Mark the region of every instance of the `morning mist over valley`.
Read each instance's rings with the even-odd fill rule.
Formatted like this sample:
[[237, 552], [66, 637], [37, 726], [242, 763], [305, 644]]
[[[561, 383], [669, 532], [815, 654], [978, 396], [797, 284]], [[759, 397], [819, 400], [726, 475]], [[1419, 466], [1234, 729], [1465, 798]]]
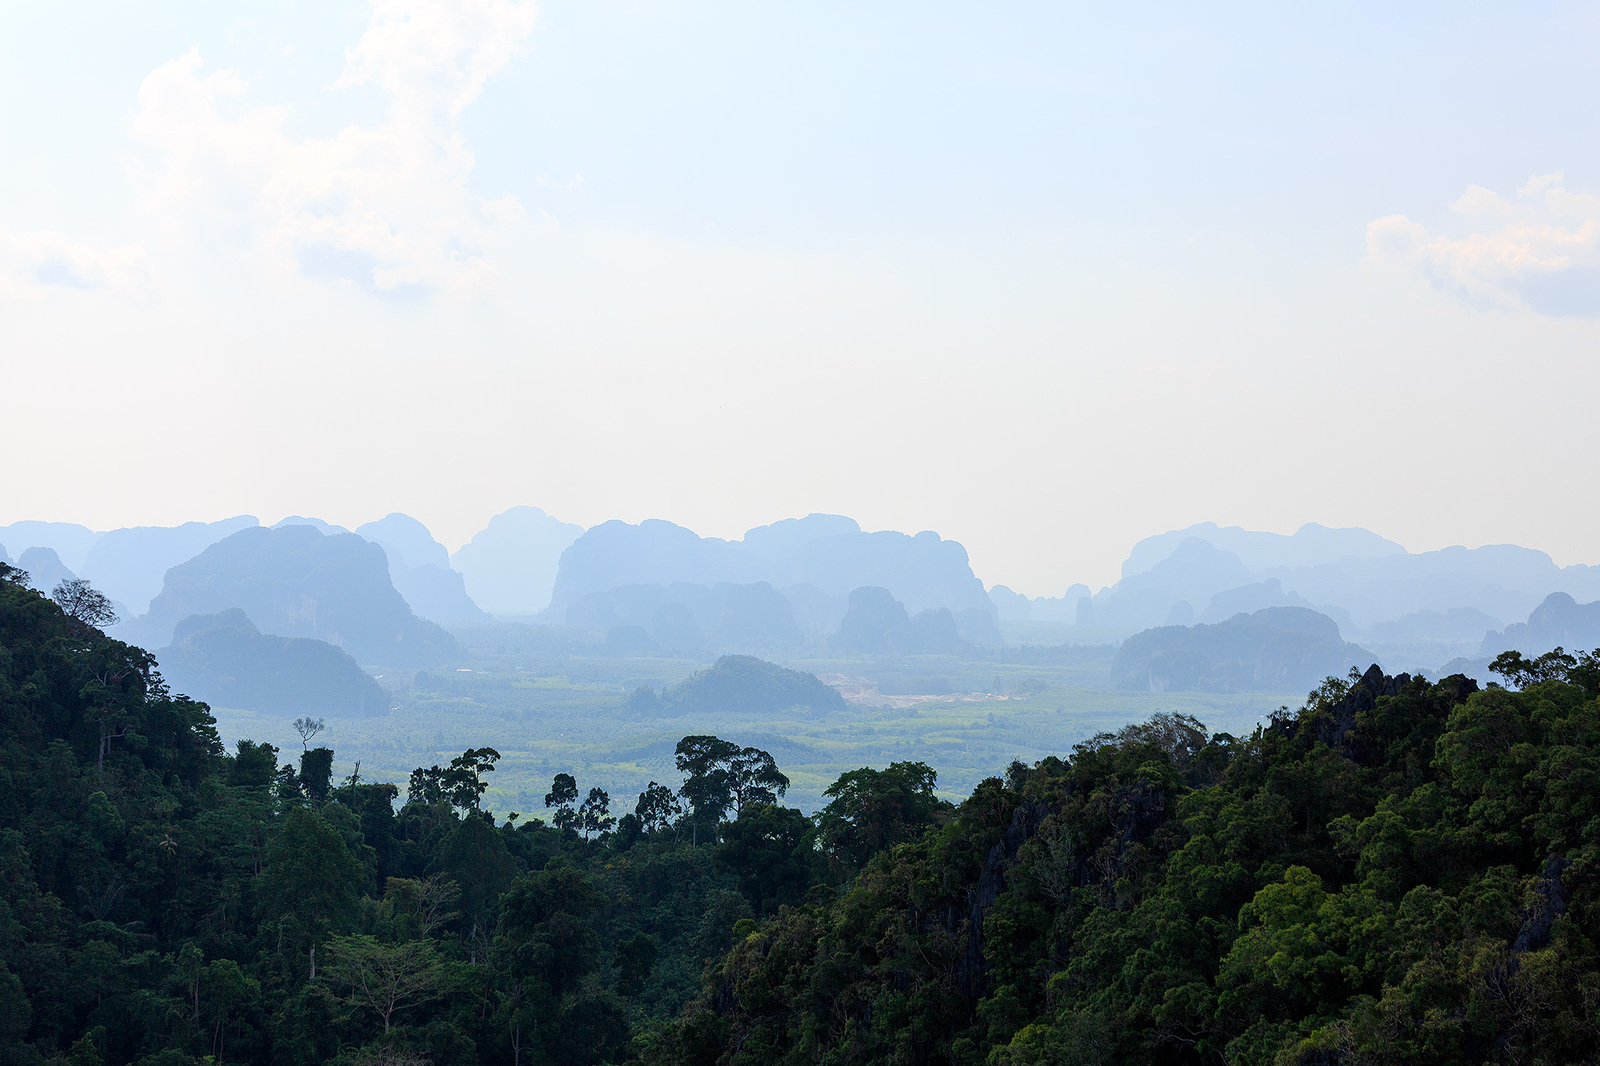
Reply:
[[1600, 142], [1593, 135], [1595, 13], [1582, 5], [1137, 8], [483, 0], [192, 3], [19, 8], [0, 34], [0, 661], [0, 1062], [37, 1066], [870, 1066], [1568, 1064], [1600, 1057], [1600, 543], [1593, 399], [1600, 387]]

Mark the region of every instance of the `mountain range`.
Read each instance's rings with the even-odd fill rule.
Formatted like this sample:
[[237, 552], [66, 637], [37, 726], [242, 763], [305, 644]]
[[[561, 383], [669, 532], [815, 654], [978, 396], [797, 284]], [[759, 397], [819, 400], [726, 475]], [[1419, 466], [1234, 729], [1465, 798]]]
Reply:
[[0, 527], [0, 560], [9, 544], [42, 591], [69, 577], [84, 577], [111, 598], [123, 620], [118, 633], [162, 648], [183, 618], [240, 608], [263, 635], [327, 640], [370, 664], [430, 663], [449, 652], [448, 630], [511, 617], [573, 627], [616, 654], [776, 653], [825, 646], [847, 654], [904, 653], [1019, 640], [1049, 643], [1117, 643], [1152, 629], [1212, 626], [1280, 607], [1317, 612], [1391, 669], [1432, 670], [1452, 660], [1478, 662], [1509, 646], [1537, 654], [1551, 638], [1581, 645], [1590, 627], [1553, 623], [1600, 599], [1600, 566], [1558, 566], [1543, 552], [1508, 544], [1413, 553], [1372, 531], [1308, 525], [1289, 535], [1205, 523], [1148, 537], [1133, 546], [1116, 583], [1095, 592], [1081, 583], [1054, 597], [1031, 597], [1002, 586], [985, 589], [961, 544], [932, 533], [868, 532], [847, 516], [814, 514], [754, 528], [737, 540], [714, 539], [667, 521], [607, 522], [585, 530], [530, 506], [502, 513], [453, 554], [418, 520], [396, 512], [351, 531], [312, 517], [291, 516], [268, 530], [253, 517], [97, 532], [69, 523], [28, 521]]

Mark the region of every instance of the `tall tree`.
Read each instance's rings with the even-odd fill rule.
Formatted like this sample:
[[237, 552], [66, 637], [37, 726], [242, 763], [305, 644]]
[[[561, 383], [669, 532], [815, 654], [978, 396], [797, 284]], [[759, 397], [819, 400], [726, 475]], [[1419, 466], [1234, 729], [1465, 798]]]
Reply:
[[329, 945], [328, 975], [334, 984], [346, 988], [345, 998], [350, 1007], [371, 1009], [382, 1022], [382, 1031], [386, 1035], [390, 1032], [396, 1012], [404, 1008], [418, 1005], [443, 995], [447, 989], [449, 973], [447, 965], [432, 944], [423, 939], [386, 944], [367, 934], [333, 938]]
[[62, 609], [66, 615], [82, 627], [100, 629], [116, 624], [118, 617], [109, 599], [90, 585], [88, 581], [74, 578], [62, 581], [53, 590], [51, 597]]
[[738, 746], [714, 736], [698, 735], [683, 737], [675, 748], [676, 766], [686, 776], [680, 792], [691, 811], [692, 841], [697, 845], [703, 827], [713, 837], [717, 825], [734, 802], [729, 763], [740, 750]]
[[638, 817], [642, 831], [653, 835], [677, 826], [684, 813], [684, 808], [675, 792], [652, 780], [638, 798], [634, 813]]
[[728, 765], [735, 817], [741, 816], [747, 807], [774, 804], [786, 793], [790, 783], [788, 778], [779, 771], [772, 756], [765, 751], [752, 747], [740, 748], [731, 758]]
[[297, 807], [290, 810], [277, 837], [269, 845], [259, 883], [259, 910], [262, 920], [279, 923], [280, 934], [292, 934], [305, 946], [308, 956], [308, 982], [316, 979], [316, 948], [347, 919], [366, 878], [361, 863], [351, 853], [342, 835], [312, 808]]
[[546, 808], [555, 808], [554, 823], [559, 830], [577, 829], [577, 818], [576, 807], [578, 800], [578, 790], [576, 782], [571, 774], [559, 773], [554, 776], [551, 791], [543, 798]]
[[578, 822], [585, 840], [589, 839], [591, 833], [602, 834], [609, 831], [616, 824], [616, 819], [609, 815], [610, 799], [607, 791], [594, 786], [578, 809]]
[[895, 762], [882, 771], [865, 768], [845, 773], [823, 793], [830, 801], [817, 816], [822, 845], [830, 855], [849, 866], [861, 867], [874, 852], [915, 838], [933, 825], [936, 813], [945, 805], [935, 795], [936, 771], [921, 762]]

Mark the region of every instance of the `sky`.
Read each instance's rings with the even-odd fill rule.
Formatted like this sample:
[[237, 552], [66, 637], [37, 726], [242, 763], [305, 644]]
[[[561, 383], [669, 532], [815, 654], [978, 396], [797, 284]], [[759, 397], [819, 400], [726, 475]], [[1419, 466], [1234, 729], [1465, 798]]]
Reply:
[[0, 524], [34, 518], [115, 526], [308, 513], [350, 527], [398, 510], [420, 518], [452, 550], [506, 508], [526, 503], [578, 524], [663, 517], [715, 537], [814, 511], [850, 514], [867, 529], [935, 530], [966, 545], [979, 577], [1039, 596], [1111, 581], [1136, 539], [1205, 520], [1290, 533], [1304, 522], [1371, 528], [1415, 550], [1512, 542], [1546, 550], [1560, 563], [1599, 563], [1600, 226], [1599, 11], [1593, 4], [1236, 5], [665, 0], [422, 0], [151, 3], [21, 6], [0, 35]]

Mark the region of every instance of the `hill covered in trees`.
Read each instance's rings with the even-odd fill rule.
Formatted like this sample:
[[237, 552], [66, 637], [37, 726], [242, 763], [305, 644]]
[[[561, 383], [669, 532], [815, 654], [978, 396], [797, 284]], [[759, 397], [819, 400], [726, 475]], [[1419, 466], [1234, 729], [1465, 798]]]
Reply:
[[386, 714], [391, 706], [387, 692], [346, 653], [325, 641], [262, 634], [243, 611], [237, 608], [213, 615], [188, 617], [175, 626], [173, 644], [157, 652], [160, 669], [169, 686], [208, 703], [288, 716], [300, 715], [365, 716]]
[[728, 655], [720, 658], [710, 667], [659, 693], [644, 686], [630, 695], [626, 707], [629, 712], [641, 715], [680, 717], [721, 713], [734, 709], [760, 712], [778, 712], [798, 708], [820, 715], [844, 709], [845, 701], [838, 691], [822, 682], [813, 674], [788, 669], [752, 656]]
[[1162, 715], [988, 780], [957, 808], [937, 799], [933, 769], [913, 761], [843, 774], [814, 818], [782, 805], [788, 781], [768, 753], [713, 736], [685, 736], [674, 751], [682, 782], [652, 783], [631, 812], [612, 812], [604, 784], [558, 773], [546, 800], [554, 825], [512, 814], [497, 822], [480, 804], [500, 754], [484, 747], [412, 773], [406, 789], [334, 771], [335, 753], [321, 746], [293, 754], [247, 740], [224, 752], [205, 705], [172, 695], [150, 659], [4, 572], [0, 584], [0, 1060], [21, 1063], [501, 1064], [878, 1063], [1553, 1063], [1591, 1060], [1599, 1050], [1600, 655], [1502, 656], [1495, 665], [1506, 687], [1368, 673], [1329, 681], [1246, 738], [1210, 733], [1189, 717]]
[[1094, 738], [1070, 753], [983, 783], [943, 829], [876, 856], [843, 894], [813, 897], [746, 934], [707, 975], [702, 999], [652, 1047], [659, 1063], [1196, 1063], [1555, 1063], [1591, 1061], [1600, 1047], [1595, 1011], [1600, 982], [1595, 945], [1600, 935], [1600, 656], [1555, 653], [1529, 662], [1512, 652], [1497, 665], [1519, 692], [1452, 676], [1436, 683], [1377, 671], [1323, 684], [1298, 713], [1282, 713], [1248, 739], [1207, 734], [1196, 721], [1170, 716]]

